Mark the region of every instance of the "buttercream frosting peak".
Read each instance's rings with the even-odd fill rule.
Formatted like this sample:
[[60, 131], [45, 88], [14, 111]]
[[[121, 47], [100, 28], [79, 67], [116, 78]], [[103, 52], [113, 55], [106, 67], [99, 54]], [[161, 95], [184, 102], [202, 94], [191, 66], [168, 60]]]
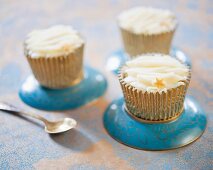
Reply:
[[61, 25], [57, 25], [46, 29], [39, 30], [35, 30], [28, 34], [27, 38], [25, 42], [25, 47], [31, 57], [36, 57], [34, 58], [41, 57], [52, 57], [64, 55], [67, 55], [72, 52], [77, 48], [81, 46], [84, 42], [82, 38], [78, 35], [80, 34], [70, 26]]
[[188, 78], [189, 71], [188, 67], [176, 59], [167, 55], [156, 54], [152, 54], [148, 55], [149, 54], [145, 55], [139, 56], [136, 58], [126, 62], [126, 65], [123, 70], [124, 76], [125, 74], [124, 80], [125, 82], [130, 84], [136, 88], [139, 89], [146, 91], [150, 91], [154, 92], [159, 91], [166, 91], [167, 89], [174, 88], [180, 85], [183, 85], [185, 80]]
[[175, 29], [177, 23], [175, 15], [170, 11], [169, 10], [157, 9], [149, 7], [136, 7], [131, 9], [130, 9], [123, 12], [118, 16], [118, 22], [121, 28], [122, 28], [137, 34], [143, 33], [144, 34], [157, 34], [171, 31]]

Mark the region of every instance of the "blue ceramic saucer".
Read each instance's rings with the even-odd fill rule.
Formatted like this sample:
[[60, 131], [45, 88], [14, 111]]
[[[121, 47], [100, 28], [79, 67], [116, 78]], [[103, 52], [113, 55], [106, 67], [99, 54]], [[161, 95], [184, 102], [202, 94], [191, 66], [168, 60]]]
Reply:
[[139, 122], [131, 117], [124, 109], [124, 102], [123, 98], [113, 101], [109, 106], [105, 112], [103, 120], [105, 128], [112, 138], [113, 138], [119, 142], [124, 144], [133, 148], [145, 150], [166, 150], [178, 148], [189, 144], [199, 138], [203, 133], [206, 127], [207, 121], [206, 114], [200, 106], [198, 102], [192, 97], [187, 96], [185, 100], [184, 107], [184, 111], [180, 117], [174, 121], [167, 123], [154, 124], [144, 123]]
[[[125, 52], [121, 49], [118, 50], [113, 52], [107, 59], [107, 63], [106, 68], [111, 71], [115, 74], [118, 74], [119, 69], [129, 58]], [[189, 57], [182, 51], [177, 48], [173, 47], [171, 51], [171, 56], [172, 56], [178, 59], [184, 63], [185, 63], [189, 66], [191, 67], [191, 61]]]
[[73, 109], [81, 106], [89, 102], [94, 100], [103, 95], [107, 87], [107, 82], [103, 75], [101, 73], [94, 69], [90, 67], [85, 67], [84, 72], [85, 73], [84, 78], [80, 83], [74, 86], [68, 88], [62, 89], [50, 89], [40, 86], [36, 79], [32, 76], [28, 77], [22, 85], [21, 90], [20, 88], [19, 94], [20, 98], [27, 104], [33, 107], [44, 110], [62, 110]]

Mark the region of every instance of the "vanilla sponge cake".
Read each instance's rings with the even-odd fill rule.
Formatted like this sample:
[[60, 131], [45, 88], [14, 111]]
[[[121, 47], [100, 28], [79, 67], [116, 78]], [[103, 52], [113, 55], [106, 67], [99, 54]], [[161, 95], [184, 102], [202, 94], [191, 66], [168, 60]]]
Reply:
[[191, 75], [191, 71], [189, 67], [178, 60], [168, 55], [155, 53], [151, 54], [145, 54], [137, 57], [126, 62], [126, 63], [121, 69], [121, 71], [118, 77], [119, 77], [120, 84], [124, 95], [125, 103], [125, 107], [128, 113], [135, 118], [145, 122], [165, 122], [170, 121], [175, 119], [182, 114], [184, 107], [184, 101], [188, 86], [190, 81]]
[[28, 34], [26, 39], [24, 43], [25, 55], [31, 67], [31, 69], [35, 77], [41, 85], [50, 88], [64, 88], [78, 84], [83, 78], [83, 60], [84, 40], [77, 31], [70, 26], [62, 25], [57, 25], [44, 29], [34, 30]]
[[171, 11], [163, 9], [159, 9], [148, 7], [136, 7], [131, 9], [123, 11], [118, 17], [118, 25], [120, 29], [124, 46], [125, 52], [131, 57], [129, 58], [134, 58], [135, 56], [147, 53], [158, 53], [169, 54], [172, 41], [175, 31], [177, 27], [177, 20], [175, 16]]

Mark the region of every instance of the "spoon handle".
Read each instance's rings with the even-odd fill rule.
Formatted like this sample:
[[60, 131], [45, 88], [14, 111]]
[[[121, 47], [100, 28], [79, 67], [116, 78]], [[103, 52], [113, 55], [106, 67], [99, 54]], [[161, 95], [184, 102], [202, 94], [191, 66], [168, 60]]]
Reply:
[[47, 120], [39, 115], [33, 113], [25, 112], [22, 111], [14, 106], [11, 105], [6, 103], [0, 102], [0, 110], [9, 112], [14, 113], [20, 114], [35, 118], [36, 119], [38, 119], [44, 122], [47, 122]]

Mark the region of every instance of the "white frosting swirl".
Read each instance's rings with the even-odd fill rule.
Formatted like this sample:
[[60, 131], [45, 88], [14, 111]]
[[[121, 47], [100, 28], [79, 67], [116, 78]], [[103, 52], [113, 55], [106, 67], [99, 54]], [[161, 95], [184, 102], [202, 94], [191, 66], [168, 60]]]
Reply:
[[126, 62], [126, 66], [125, 66], [123, 71], [126, 76], [124, 79], [125, 82], [128, 83], [136, 88], [144, 91], [153, 92], [160, 92], [168, 90], [168, 89], [177, 87], [181, 85], [184, 85], [184, 80], [186, 80], [189, 73], [189, 70], [187, 66], [178, 61], [178, 60], [167, 55], [157, 54], [149, 54], [145, 55], [139, 56], [138, 57], [132, 60]]
[[132, 32], [138, 34], [142, 34], [140, 33], [147, 34], [157, 34], [170, 31], [175, 29], [177, 22], [175, 15], [170, 11], [169, 10], [157, 9], [149, 7], [136, 7], [125, 11], [118, 16], [118, 22], [121, 28]]
[[28, 34], [27, 38], [25, 42], [25, 47], [28, 52], [29, 55], [34, 58], [45, 57], [50, 57], [63, 56], [67, 55], [72, 52], [77, 48], [81, 46], [84, 42], [82, 38], [78, 35], [80, 34], [70, 26], [58, 25], [45, 29], [39, 30], [35, 30]]

